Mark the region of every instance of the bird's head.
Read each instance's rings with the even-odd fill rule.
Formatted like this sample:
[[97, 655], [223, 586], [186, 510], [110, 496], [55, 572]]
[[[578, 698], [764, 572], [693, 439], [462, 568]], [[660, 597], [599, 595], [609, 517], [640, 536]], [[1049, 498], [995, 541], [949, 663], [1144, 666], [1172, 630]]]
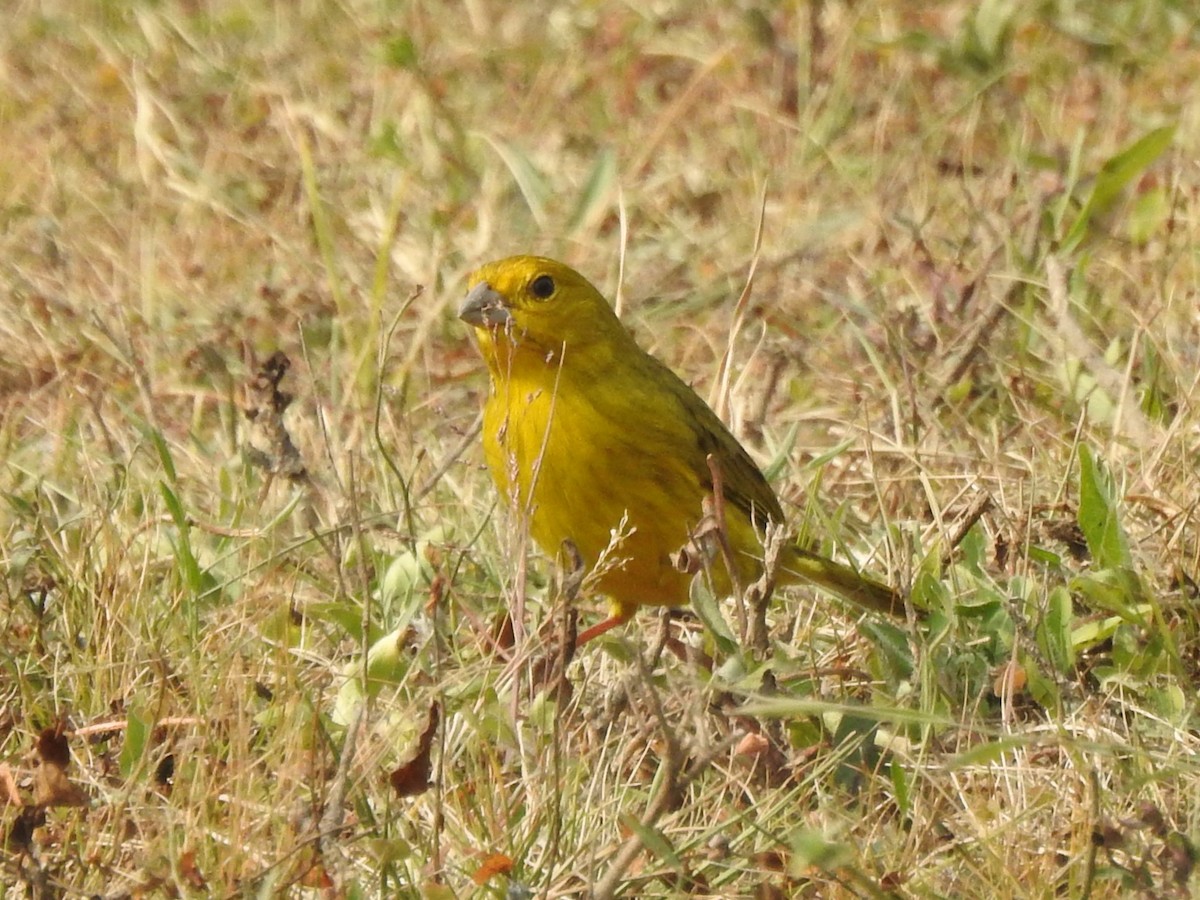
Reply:
[[524, 356], [527, 351], [550, 362], [587, 353], [591, 347], [621, 345], [628, 335], [603, 296], [580, 274], [562, 263], [543, 257], [515, 256], [485, 264], [469, 276], [469, 291], [459, 310], [459, 317], [474, 327], [481, 349], [491, 366], [512, 362], [514, 352]]

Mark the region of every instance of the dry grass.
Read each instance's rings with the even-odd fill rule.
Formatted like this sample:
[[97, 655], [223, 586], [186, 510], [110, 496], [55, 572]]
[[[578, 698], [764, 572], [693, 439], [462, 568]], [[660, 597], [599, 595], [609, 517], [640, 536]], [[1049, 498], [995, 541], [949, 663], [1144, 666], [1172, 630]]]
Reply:
[[[0, 36], [0, 459], [0, 742], [4, 884], [23, 895], [568, 896], [615, 891], [629, 895], [1042, 897], [1188, 894], [1198, 823], [1196, 571], [1198, 306], [1197, 20], [1186, 4], [1132, 0], [1104, 4], [822, 3], [703, 10], [688, 3], [543, 9], [504, 3], [48, 3], [17, 3]], [[489, 258], [530, 250], [566, 259], [614, 297], [642, 342], [712, 397], [765, 196], [765, 227], [748, 320], [737, 337], [728, 419], [771, 472], [797, 526], [911, 590], [928, 620], [895, 630], [797, 590], [774, 604], [770, 696], [754, 654], [703, 637], [717, 674], [651, 651], [659, 625], [651, 614], [575, 658], [570, 701], [530, 696], [529, 679], [558, 622], [554, 566], [509, 532], [471, 438], [484, 380], [466, 332], [453, 315], [468, 270]], [[279, 447], [250, 445], [246, 387], [275, 350], [291, 360], [283, 420], [306, 474], [265, 471]], [[391, 785], [437, 702], [431, 789], [403, 798]], [[524, 611], [512, 657], [496, 650], [492, 632], [521, 585]], [[64, 733], [76, 796], [54, 780], [54, 729]], [[1135, 142], [1175, 125], [1161, 155]], [[995, 691], [1006, 663], [1027, 682]], [[1097, 489], [1085, 474], [1088, 454], [1103, 462]]]

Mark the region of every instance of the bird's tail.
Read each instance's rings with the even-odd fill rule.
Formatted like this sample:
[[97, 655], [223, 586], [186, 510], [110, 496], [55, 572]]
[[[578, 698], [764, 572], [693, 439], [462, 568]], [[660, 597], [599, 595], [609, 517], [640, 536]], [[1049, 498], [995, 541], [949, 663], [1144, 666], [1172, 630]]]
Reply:
[[797, 545], [792, 545], [785, 552], [781, 567], [782, 580], [809, 582], [834, 594], [841, 599], [867, 609], [896, 617], [905, 615], [905, 599], [903, 594], [889, 586], [861, 574], [850, 566], [834, 561]]

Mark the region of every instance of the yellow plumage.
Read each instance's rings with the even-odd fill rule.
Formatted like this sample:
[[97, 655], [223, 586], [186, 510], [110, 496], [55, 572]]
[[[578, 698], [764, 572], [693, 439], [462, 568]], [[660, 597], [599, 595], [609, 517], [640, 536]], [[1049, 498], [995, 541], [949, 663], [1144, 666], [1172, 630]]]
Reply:
[[[572, 539], [587, 566], [592, 567], [624, 521], [627, 535], [614, 552], [617, 563], [602, 573], [597, 585], [612, 601], [610, 618], [582, 635], [581, 642], [629, 618], [643, 604], [685, 605], [692, 576], [676, 569], [670, 558], [688, 543], [714, 485], [707, 457], [713, 455], [723, 483], [726, 528], [742, 584], [757, 576], [762, 552], [759, 536], [767, 522], [784, 521], [778, 500], [752, 459], [708, 406], [668, 368], [636, 344], [603, 297], [585, 278], [564, 264], [541, 257], [517, 256], [489, 263], [472, 274], [460, 317], [473, 326], [491, 377], [483, 424], [484, 457], [500, 492], [528, 522], [531, 535], [550, 554]], [[893, 590], [841, 565], [793, 545], [784, 549], [782, 581], [806, 579], [867, 608], [896, 614], [903, 601]], [[713, 569], [718, 588], [728, 590], [729, 576], [719, 564]]]

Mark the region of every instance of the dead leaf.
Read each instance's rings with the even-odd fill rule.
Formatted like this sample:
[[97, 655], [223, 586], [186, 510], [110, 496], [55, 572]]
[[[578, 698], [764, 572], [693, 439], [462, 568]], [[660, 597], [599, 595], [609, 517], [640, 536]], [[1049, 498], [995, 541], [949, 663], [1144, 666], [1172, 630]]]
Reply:
[[501, 874], [509, 874], [514, 867], [513, 860], [504, 854], [496, 853], [487, 856], [472, 876], [473, 882], [477, 885], [484, 885], [495, 876]]
[[997, 697], [1010, 699], [1023, 692], [1027, 682], [1027, 677], [1024, 667], [1014, 661], [1010, 660], [998, 672], [993, 683], [993, 694]]
[[757, 853], [753, 856], [754, 862], [762, 869], [777, 872], [782, 872], [786, 871], [787, 865], [787, 860], [784, 854], [778, 850], [765, 850]]
[[5, 763], [0, 763], [0, 795], [6, 804], [19, 807], [24, 805], [17, 786], [16, 780], [9, 765]]
[[448, 582], [443, 574], [439, 573], [434, 575], [429, 587], [428, 598], [425, 605], [425, 611], [427, 615], [434, 616], [443, 603], [446, 591], [448, 587]]
[[734, 752], [735, 756], [760, 756], [766, 753], [770, 748], [770, 743], [766, 736], [759, 733], [747, 733], [739, 742]]
[[430, 775], [432, 770], [431, 757], [432, 744], [440, 718], [440, 705], [435, 702], [430, 706], [427, 725], [419, 738], [415, 749], [407, 760], [390, 773], [390, 782], [399, 797], [417, 796], [431, 787]]
[[42, 762], [53, 764], [64, 770], [70, 762], [69, 746], [65, 736], [62, 722], [42, 730], [38, 737], [35, 749], [38, 756]]
[[207, 886], [207, 882], [196, 866], [194, 850], [187, 850], [180, 857], [178, 864], [179, 875], [191, 887], [198, 890], [202, 890]]
[[284, 413], [294, 398], [280, 389], [280, 385], [291, 364], [290, 359], [282, 351], [277, 351], [260, 366], [243, 390], [242, 411], [249, 423], [245, 441], [246, 456], [250, 463], [263, 469], [273, 475], [282, 475], [295, 482], [307, 482], [308, 474], [302, 458], [283, 422]]
[[907, 883], [908, 878], [906, 874], [898, 871], [891, 871], [884, 874], [880, 880], [880, 887], [885, 891], [892, 893], [898, 893], [901, 888]]
[[34, 803], [39, 806], [83, 806], [88, 803], [82, 790], [70, 782], [66, 772], [70, 762], [70, 750], [64, 731], [63, 722], [45, 729], [39, 735], [35, 750]]
[[28, 852], [32, 849], [34, 832], [46, 822], [45, 808], [36, 806], [26, 806], [20, 810], [19, 814], [15, 817], [5, 840], [5, 844], [8, 849], [15, 852]]
[[301, 886], [311, 888], [331, 890], [335, 885], [330, 875], [323, 865], [319, 862], [314, 862], [304, 873], [301, 877], [299, 882]]
[[504, 609], [492, 624], [491, 632], [487, 638], [491, 646], [491, 654], [507, 656], [515, 645], [515, 635], [514, 626], [510, 610]]
[[755, 890], [754, 896], [754, 900], [783, 900], [790, 895], [781, 887], [769, 882], [764, 882], [759, 884]]

